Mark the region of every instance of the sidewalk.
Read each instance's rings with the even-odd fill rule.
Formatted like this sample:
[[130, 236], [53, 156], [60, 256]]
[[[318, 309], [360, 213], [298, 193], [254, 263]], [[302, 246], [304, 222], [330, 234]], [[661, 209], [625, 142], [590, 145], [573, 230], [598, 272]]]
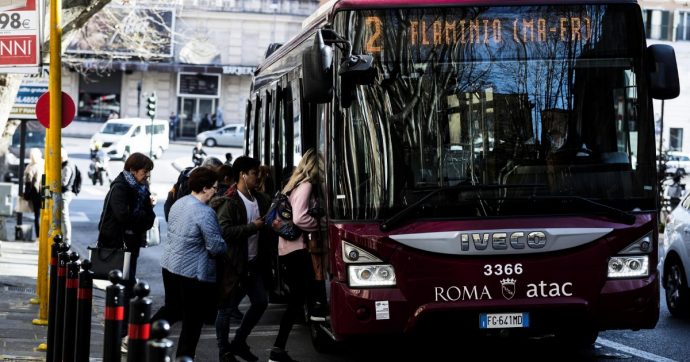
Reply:
[[[37, 351], [38, 346], [42, 343], [46, 343], [47, 331], [47, 326], [32, 325], [32, 321], [38, 317], [39, 305], [30, 304], [30, 299], [35, 297], [38, 250], [38, 242], [6, 241], [0, 241], [0, 361], [44, 361], [46, 357], [45, 351]], [[94, 289], [93, 294], [91, 341], [91, 360], [99, 362], [102, 353], [103, 327], [104, 290]]]

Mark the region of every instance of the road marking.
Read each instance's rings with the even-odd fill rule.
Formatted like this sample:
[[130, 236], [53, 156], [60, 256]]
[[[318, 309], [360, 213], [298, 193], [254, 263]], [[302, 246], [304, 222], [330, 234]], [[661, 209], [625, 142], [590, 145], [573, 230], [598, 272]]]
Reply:
[[86, 214], [85, 212], [70, 212], [70, 221], [73, 222], [90, 222], [90, 220]]
[[674, 362], [675, 360], [670, 359], [644, 351], [631, 347], [609, 340], [600, 337], [596, 340], [596, 344], [611, 348], [642, 358], [652, 361], [663, 362]]

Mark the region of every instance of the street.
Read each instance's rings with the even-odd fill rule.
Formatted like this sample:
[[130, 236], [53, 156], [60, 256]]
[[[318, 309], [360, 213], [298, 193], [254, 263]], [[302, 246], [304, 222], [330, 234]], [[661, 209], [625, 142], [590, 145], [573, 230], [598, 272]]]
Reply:
[[[333, 354], [320, 354], [311, 346], [308, 328], [301, 324], [295, 326], [288, 342], [288, 350], [293, 358], [302, 361], [426, 360], [441, 358], [453, 360], [468, 359], [491, 360], [501, 358], [527, 358], [531, 359], [600, 361], [607, 360], [646, 361], [679, 361], [690, 360], [690, 350], [683, 341], [690, 340], [690, 319], [683, 320], [671, 317], [666, 307], [662, 288], [661, 293], [661, 312], [656, 329], [639, 331], [609, 331], [601, 333], [594, 348], [581, 350], [567, 350], [548, 339], [538, 340], [509, 340], [500, 338], [488, 340], [468, 340], [448, 325], [446, 331], [439, 331], [445, 338], [430, 338], [421, 340], [371, 338], [340, 345]], [[109, 185], [92, 185], [86, 175], [89, 165], [89, 154], [88, 143], [85, 139], [63, 138], [63, 145], [85, 176], [81, 194], [71, 203], [71, 215], [73, 231], [73, 249], [84, 257], [87, 246], [96, 245], [98, 220]], [[163, 215], [163, 205], [167, 192], [176, 180], [179, 173], [173, 165], [180, 167], [191, 166], [192, 142], [176, 142], [156, 162], [151, 175], [152, 189], [159, 197], [155, 210], [159, 218], [162, 243], [166, 243], [166, 225]], [[163, 291], [159, 259], [164, 247], [157, 246], [142, 250], [137, 271], [138, 278], [149, 283], [154, 312], [162, 305]], [[249, 338], [249, 344], [261, 360], [267, 360], [269, 351], [276, 336], [284, 305], [271, 304], [257, 327]], [[211, 326], [205, 326], [197, 351], [197, 361], [216, 361], [215, 329]], [[240, 148], [204, 148], [208, 154], [224, 160], [224, 153], [231, 152], [235, 158], [243, 154]], [[113, 178], [122, 170], [123, 162], [111, 160], [109, 167]], [[175, 325], [171, 337], [175, 341], [180, 325]], [[246, 299], [240, 310], [246, 310]], [[101, 288], [107, 284], [99, 282]]]

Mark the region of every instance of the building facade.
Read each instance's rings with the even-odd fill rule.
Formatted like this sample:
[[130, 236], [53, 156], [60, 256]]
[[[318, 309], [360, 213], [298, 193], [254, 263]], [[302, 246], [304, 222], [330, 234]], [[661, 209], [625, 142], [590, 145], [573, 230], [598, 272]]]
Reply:
[[672, 0], [646, 0], [639, 3], [642, 8], [648, 40], [648, 44], [662, 43], [672, 45], [675, 51], [678, 67], [681, 89], [680, 96], [676, 99], [664, 101], [654, 101], [657, 136], [662, 133], [662, 150], [679, 151], [690, 154], [690, 89], [685, 88], [690, 82], [690, 3], [686, 1]]
[[200, 129], [206, 128], [203, 120], [220, 118], [224, 124], [244, 122], [244, 116], [254, 69], [264, 57], [269, 44], [285, 42], [301, 28], [303, 20], [318, 8], [318, 1], [307, 0], [178, 0], [173, 4], [136, 4], [114, 0], [69, 41], [63, 61], [63, 89], [77, 101], [77, 120], [102, 122], [111, 117], [137, 117], [146, 115], [146, 98], [156, 93], [156, 118], [167, 119], [173, 112], [179, 117], [178, 136], [194, 137]]

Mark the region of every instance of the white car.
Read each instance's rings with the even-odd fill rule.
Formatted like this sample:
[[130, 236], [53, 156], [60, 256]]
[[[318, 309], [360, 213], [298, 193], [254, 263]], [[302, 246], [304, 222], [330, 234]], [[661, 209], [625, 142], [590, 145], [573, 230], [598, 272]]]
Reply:
[[209, 147], [220, 146], [241, 147], [244, 145], [245, 127], [242, 125], [232, 124], [234, 125], [227, 125], [218, 129], [202, 132], [197, 135], [196, 140], [203, 143], [204, 145]]
[[686, 174], [690, 172], [690, 154], [673, 151], [667, 153], [666, 169], [666, 173], [674, 173], [679, 172], [682, 174]]
[[153, 158], [160, 158], [165, 150], [169, 149], [169, 126], [167, 120], [155, 120], [135, 118], [125, 118], [123, 119], [112, 119], [107, 121], [96, 134], [91, 137], [90, 144], [94, 145], [97, 143], [101, 144], [104, 150], [111, 159], [119, 159], [125, 161], [131, 153], [140, 152], [146, 155], [153, 151]]
[[672, 212], [664, 233], [664, 237], [659, 246], [659, 262], [658, 269], [661, 275], [661, 281], [665, 291], [667, 307], [673, 316], [690, 316], [690, 288], [688, 284], [690, 277], [690, 196], [686, 194], [681, 202]]

